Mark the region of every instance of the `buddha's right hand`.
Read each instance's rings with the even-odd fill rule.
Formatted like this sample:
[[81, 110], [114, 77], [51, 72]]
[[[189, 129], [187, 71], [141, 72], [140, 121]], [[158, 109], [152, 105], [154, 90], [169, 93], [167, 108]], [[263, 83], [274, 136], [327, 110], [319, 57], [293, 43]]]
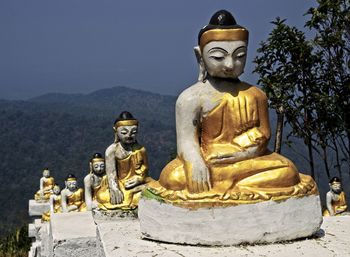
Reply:
[[210, 180], [209, 170], [204, 161], [199, 161], [191, 163], [186, 161], [185, 164], [185, 168], [188, 173], [187, 180], [188, 178], [187, 184], [187, 188], [190, 193], [199, 193], [209, 191], [211, 187]]
[[124, 198], [122, 191], [118, 188], [115, 188], [110, 191], [110, 198], [111, 204], [119, 204], [123, 202]]

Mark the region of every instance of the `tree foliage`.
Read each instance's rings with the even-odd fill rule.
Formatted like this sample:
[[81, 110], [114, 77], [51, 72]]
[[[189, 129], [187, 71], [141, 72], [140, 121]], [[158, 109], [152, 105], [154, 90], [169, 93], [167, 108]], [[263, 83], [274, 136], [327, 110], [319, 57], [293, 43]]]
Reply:
[[306, 39], [304, 32], [287, 25], [284, 20], [278, 18], [272, 22], [275, 26], [266, 41], [261, 43], [255, 62], [256, 66], [255, 72], [260, 75], [259, 82], [269, 97], [271, 107], [275, 109], [279, 116], [283, 115], [291, 128], [290, 136], [295, 136], [303, 139], [308, 148], [310, 168], [314, 176], [313, 152], [315, 151], [322, 157], [327, 177], [331, 175], [329, 156], [329, 151], [334, 151], [336, 158], [335, 167], [341, 175], [343, 161], [349, 164], [350, 148], [350, 57], [350, 0], [317, 0], [318, 6], [310, 9], [305, 13], [311, 17], [304, 25], [315, 34], [313, 39]]
[[[310, 107], [312, 99], [311, 95], [315, 86], [315, 71], [313, 65], [315, 61], [315, 57], [312, 53], [313, 49], [311, 45], [306, 39], [304, 33], [295, 27], [291, 27], [286, 24], [284, 20], [277, 18], [271, 23], [275, 25], [268, 38], [265, 42], [261, 42], [257, 57], [255, 59], [256, 67], [254, 71], [260, 75], [259, 84], [261, 84], [269, 99], [271, 107], [276, 110], [278, 117], [278, 121], [276, 133], [276, 138], [275, 151], [279, 152], [281, 145], [283, 118], [286, 117], [286, 121], [290, 124], [292, 129], [291, 134], [297, 137], [302, 138], [309, 148], [309, 158], [313, 160], [311, 145], [312, 116], [310, 112]], [[311, 174], [314, 175], [313, 161], [310, 161]]]

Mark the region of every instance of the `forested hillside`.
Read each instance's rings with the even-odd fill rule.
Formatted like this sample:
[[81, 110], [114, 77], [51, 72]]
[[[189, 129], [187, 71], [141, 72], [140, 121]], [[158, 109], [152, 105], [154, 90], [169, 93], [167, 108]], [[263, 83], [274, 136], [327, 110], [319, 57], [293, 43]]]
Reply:
[[69, 173], [75, 174], [81, 182], [83, 177], [88, 171], [88, 160], [94, 152], [104, 152], [108, 145], [114, 141], [113, 123], [121, 111], [128, 110], [140, 121], [139, 141], [148, 150], [150, 165], [150, 173], [153, 177], [157, 177], [161, 169], [175, 151], [174, 108], [176, 98], [172, 96], [165, 96], [119, 87], [110, 89], [102, 90], [86, 95], [74, 95], [52, 94], [46, 95], [27, 101], [0, 101], [0, 154], [1, 158], [0, 167], [0, 179], [2, 185], [0, 189], [0, 204], [2, 208], [0, 215], [0, 232], [4, 232], [15, 224], [19, 224], [27, 219], [28, 201], [38, 189], [43, 167], [49, 167], [57, 182], [63, 186], [64, 177]]

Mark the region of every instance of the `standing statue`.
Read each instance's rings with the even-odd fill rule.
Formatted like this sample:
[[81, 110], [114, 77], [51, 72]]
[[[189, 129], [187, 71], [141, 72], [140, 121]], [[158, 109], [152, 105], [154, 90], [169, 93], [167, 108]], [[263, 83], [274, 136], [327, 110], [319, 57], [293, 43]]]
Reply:
[[66, 178], [65, 181], [65, 185], [66, 187], [62, 190], [61, 195], [61, 206], [62, 212], [65, 212], [80, 211], [80, 207], [83, 205], [84, 201], [84, 191], [82, 188], [78, 188], [77, 180], [75, 176], [73, 174], [69, 174]]
[[49, 221], [50, 219], [51, 213], [57, 213], [61, 212], [61, 194], [60, 196], [61, 191], [60, 186], [56, 184], [55, 184], [53, 188], [53, 193], [50, 197], [49, 200], [50, 206], [50, 210], [42, 214], [42, 221]]
[[[239, 233], [239, 225], [242, 227], [252, 221], [263, 230], [261, 240], [274, 229], [257, 222], [266, 215], [266, 222], [273, 222], [268, 210], [259, 214], [252, 220], [244, 220], [254, 213], [254, 208], [268, 208], [256, 204], [267, 202], [274, 206], [279, 201], [301, 199], [312, 202], [312, 206], [309, 210], [315, 220], [307, 228], [294, 227], [295, 230], [300, 228], [303, 233], [295, 233], [294, 237], [313, 233], [319, 226], [322, 219], [319, 207], [318, 189], [313, 179], [309, 176], [299, 173], [292, 161], [277, 153], [269, 151], [267, 147], [271, 132], [268, 113], [268, 101], [264, 92], [255, 86], [240, 81], [239, 77], [244, 71], [246, 60], [249, 34], [247, 29], [237, 24], [233, 16], [228, 11], [222, 10], [213, 15], [208, 25], [201, 29], [198, 36], [198, 45], [195, 50], [200, 70], [198, 81], [181, 93], [176, 102], [177, 157], [165, 166], [158, 181], [150, 183], [140, 204], [139, 215], [142, 231], [146, 237], [163, 241], [178, 242], [187, 241], [193, 243], [207, 244], [211, 239], [219, 244], [238, 242], [255, 241]], [[202, 224], [197, 224], [200, 209], [209, 215], [215, 207], [231, 207], [216, 209], [217, 213], [227, 211], [231, 219], [222, 221], [227, 227], [216, 235], [214, 229], [210, 231]], [[293, 203], [287, 202], [278, 206], [283, 214], [295, 208], [286, 206]], [[179, 217], [183, 211], [181, 208], [197, 210], [186, 214], [180, 221]], [[239, 217], [238, 205], [248, 211]], [[156, 220], [161, 224], [154, 227], [146, 220]], [[169, 235], [164, 236], [159, 233], [165, 229], [172, 231]], [[163, 203], [158, 206], [152, 199], [159, 200]], [[233, 233], [228, 232], [231, 221]], [[198, 239], [200, 234], [205, 234], [206, 238]], [[217, 223], [224, 216], [216, 216]], [[221, 243], [219, 237], [227, 236]], [[260, 233], [251, 231], [256, 236]], [[272, 240], [270, 235], [266, 241]]]
[[36, 193], [34, 197], [35, 200], [39, 202], [43, 201], [44, 202], [48, 201], [50, 197], [50, 196], [53, 192], [53, 188], [55, 183], [54, 180], [54, 178], [50, 176], [50, 170], [47, 168], [46, 167], [43, 171], [43, 175], [41, 179], [40, 180], [40, 188]]
[[341, 180], [337, 177], [333, 177], [330, 181], [329, 183], [330, 191], [327, 193], [326, 198], [326, 210], [323, 212], [323, 216], [336, 216], [340, 215], [346, 211], [347, 209], [347, 204], [345, 194], [342, 188]]
[[94, 209], [111, 210], [117, 208], [117, 206], [110, 203], [110, 196], [107, 176], [105, 170], [105, 161], [103, 157], [100, 153], [95, 153], [90, 161], [90, 171], [88, 175], [84, 179], [84, 186], [85, 198], [86, 210], [90, 211]]
[[133, 117], [131, 113], [124, 111], [114, 123], [115, 139], [114, 143], [109, 146], [106, 150], [105, 156], [106, 160], [106, 171], [108, 178], [110, 193], [110, 202], [118, 208], [123, 209], [135, 209], [138, 205], [139, 198], [142, 190], [151, 179], [148, 175], [148, 162], [146, 150], [144, 147], [138, 144], [136, 139], [138, 131], [138, 121]]

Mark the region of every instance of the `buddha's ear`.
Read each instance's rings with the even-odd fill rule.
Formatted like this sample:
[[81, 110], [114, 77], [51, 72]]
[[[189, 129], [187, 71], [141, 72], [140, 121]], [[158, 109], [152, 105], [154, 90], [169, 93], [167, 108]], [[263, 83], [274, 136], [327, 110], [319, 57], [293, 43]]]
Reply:
[[93, 172], [93, 168], [91, 160], [89, 163], [89, 173], [92, 174]]
[[199, 66], [199, 70], [198, 81], [204, 82], [203, 81], [205, 80], [206, 76], [206, 71], [203, 60], [200, 48], [201, 47], [197, 46], [193, 48], [196, 56], [197, 62]]

